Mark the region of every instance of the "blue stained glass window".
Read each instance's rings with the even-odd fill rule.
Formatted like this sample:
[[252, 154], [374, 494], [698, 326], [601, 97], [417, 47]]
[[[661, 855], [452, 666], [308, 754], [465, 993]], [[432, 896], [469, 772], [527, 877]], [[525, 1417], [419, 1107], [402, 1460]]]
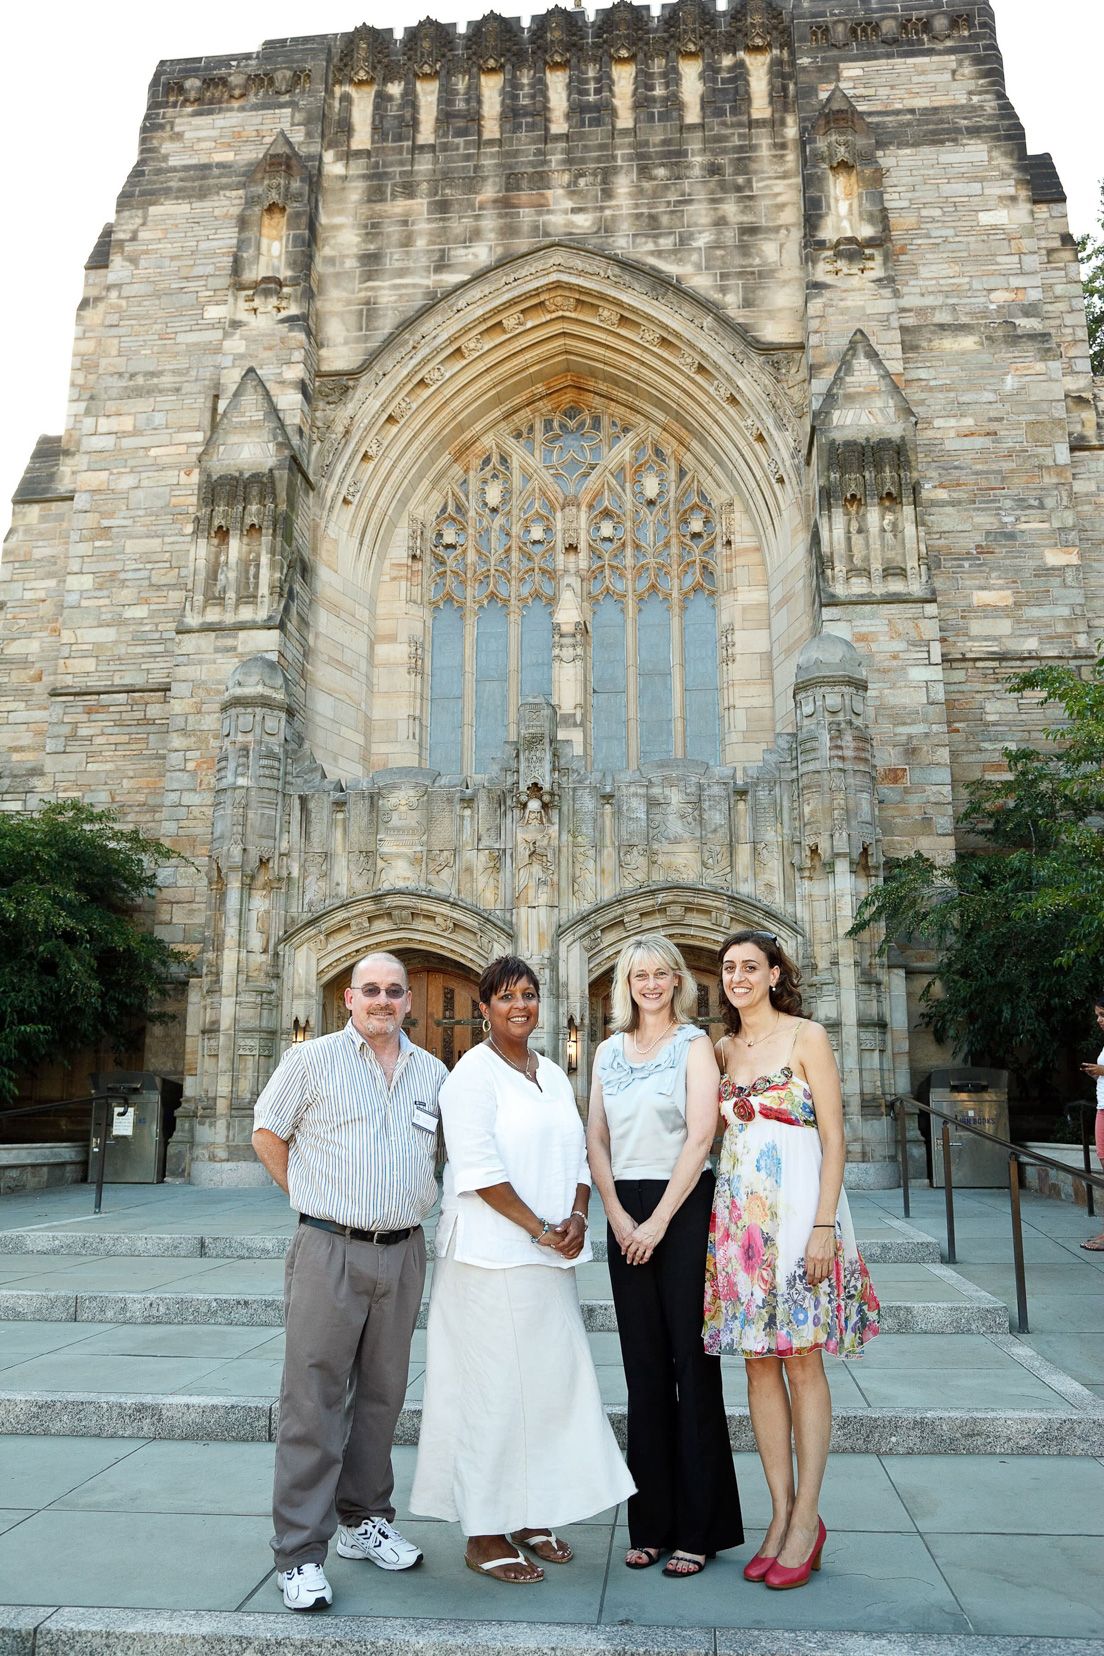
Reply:
[[683, 642], [687, 757], [713, 764], [720, 763], [719, 684], [715, 602], [709, 594], [699, 590], [689, 596], [683, 604]]
[[520, 622], [520, 694], [522, 699], [537, 695], [552, 697], [553, 680], [552, 663], [552, 606], [540, 603], [528, 604], [522, 611]]
[[500, 761], [502, 747], [507, 735], [508, 614], [505, 605], [492, 601], [479, 612], [476, 627], [474, 726], [475, 742], [474, 770], [478, 774], [486, 774]]
[[598, 770], [619, 770], [627, 767], [626, 686], [626, 650], [625, 619], [622, 607], [613, 597], [607, 595], [594, 608], [591, 615], [592, 657], [593, 766]]
[[429, 766], [447, 774], [457, 774], [461, 769], [464, 622], [462, 610], [448, 601], [436, 610], [433, 617], [431, 643]]
[[674, 753], [673, 728], [670, 610], [666, 602], [653, 593], [640, 604], [637, 614], [639, 752], [642, 762], [670, 758]]

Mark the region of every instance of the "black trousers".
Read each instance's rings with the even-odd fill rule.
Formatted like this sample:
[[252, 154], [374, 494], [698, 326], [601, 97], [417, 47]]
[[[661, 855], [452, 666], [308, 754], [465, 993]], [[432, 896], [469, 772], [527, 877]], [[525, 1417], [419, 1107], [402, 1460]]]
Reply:
[[[609, 1229], [609, 1267], [628, 1391], [628, 1465], [639, 1492], [627, 1502], [631, 1545], [671, 1548], [706, 1554], [741, 1544], [744, 1538], [736, 1478], [728, 1435], [719, 1358], [706, 1355], [702, 1341], [705, 1264], [715, 1178], [707, 1170], [683, 1205], [647, 1265], [629, 1265]], [[617, 1180], [616, 1190], [623, 1207], [638, 1223], [650, 1216], [667, 1187], [663, 1180]]]

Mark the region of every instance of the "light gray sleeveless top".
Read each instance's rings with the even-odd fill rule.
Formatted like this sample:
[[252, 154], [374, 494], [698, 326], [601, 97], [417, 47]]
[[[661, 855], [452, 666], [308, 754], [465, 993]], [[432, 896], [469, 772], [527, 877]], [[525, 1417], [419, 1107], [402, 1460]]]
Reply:
[[696, 1025], [681, 1025], [667, 1045], [652, 1059], [633, 1064], [625, 1054], [626, 1035], [616, 1034], [605, 1043], [598, 1065], [604, 1109], [609, 1129], [613, 1178], [668, 1180], [686, 1140], [686, 1072], [689, 1047], [693, 1039], [706, 1037]]

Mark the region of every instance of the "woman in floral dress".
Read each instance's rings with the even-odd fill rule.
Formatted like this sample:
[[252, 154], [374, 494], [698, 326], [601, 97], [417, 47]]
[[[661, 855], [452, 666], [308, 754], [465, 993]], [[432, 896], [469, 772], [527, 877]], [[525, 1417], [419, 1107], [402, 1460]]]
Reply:
[[[846, 1155], [839, 1073], [825, 1029], [802, 1014], [798, 973], [773, 934], [743, 930], [728, 938], [720, 950], [724, 1018], [729, 1031], [716, 1046], [721, 1069], [721, 1110], [727, 1126], [719, 1163], [707, 1261], [704, 1339], [708, 1354], [737, 1353], [746, 1359], [750, 1415], [773, 1503], [772, 1524], [744, 1575], [775, 1588], [803, 1585], [819, 1564], [826, 1533], [817, 1509], [831, 1432], [831, 1399], [821, 1354], [856, 1356], [878, 1331], [878, 1302], [857, 1246], [842, 1179]], [[796, 1487], [791, 1442], [797, 1449]]]

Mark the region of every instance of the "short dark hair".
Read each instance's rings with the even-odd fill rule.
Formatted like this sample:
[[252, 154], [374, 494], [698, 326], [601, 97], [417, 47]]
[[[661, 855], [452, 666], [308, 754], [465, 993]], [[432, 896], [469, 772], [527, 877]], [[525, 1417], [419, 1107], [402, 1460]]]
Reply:
[[528, 981], [540, 996], [540, 984], [537, 975], [525, 960], [515, 955], [503, 955], [490, 962], [481, 975], [479, 982], [479, 998], [481, 1004], [488, 1005], [494, 996], [520, 982]]

